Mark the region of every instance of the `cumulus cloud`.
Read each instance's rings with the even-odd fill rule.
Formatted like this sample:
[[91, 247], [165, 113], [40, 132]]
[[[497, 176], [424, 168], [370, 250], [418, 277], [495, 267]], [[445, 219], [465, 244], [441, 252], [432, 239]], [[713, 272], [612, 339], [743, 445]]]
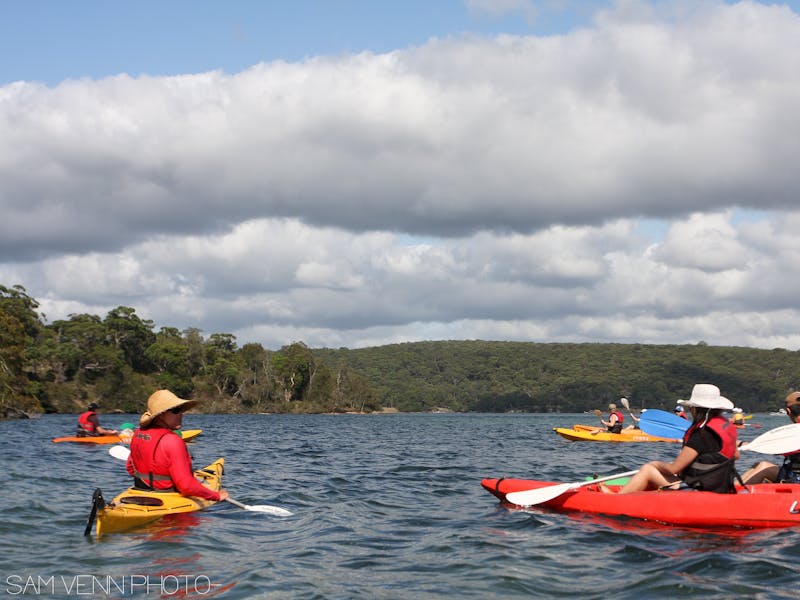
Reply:
[[[115, 77], [66, 81], [54, 87], [23, 81], [0, 87], [0, 282], [24, 284], [51, 318], [129, 305], [158, 324], [223, 332], [274, 347], [300, 338], [311, 345], [354, 346], [418, 339], [480, 338], [549, 341], [706, 342], [763, 346], [800, 344], [790, 286], [800, 251], [793, 229], [800, 174], [794, 164], [800, 152], [800, 17], [787, 8], [749, 3], [660, 5], [626, 1], [598, 15], [593, 25], [558, 36], [454, 37], [396, 51], [262, 63], [236, 74], [212, 72], [171, 77]], [[474, 9], [526, 10], [528, 2], [472, 3]], [[665, 224], [664, 238], [642, 232], [644, 218]]]

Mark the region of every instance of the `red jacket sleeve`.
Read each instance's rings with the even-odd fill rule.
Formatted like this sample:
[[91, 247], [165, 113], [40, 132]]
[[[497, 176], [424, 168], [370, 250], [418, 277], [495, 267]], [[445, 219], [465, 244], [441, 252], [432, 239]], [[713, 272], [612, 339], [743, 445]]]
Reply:
[[182, 495], [189, 496], [195, 496], [215, 501], [220, 501], [220, 494], [204, 486], [194, 477], [191, 460], [185, 443], [179, 435], [167, 435], [162, 439], [157, 452], [157, 462], [164, 462], [168, 465], [169, 474], [175, 486]]

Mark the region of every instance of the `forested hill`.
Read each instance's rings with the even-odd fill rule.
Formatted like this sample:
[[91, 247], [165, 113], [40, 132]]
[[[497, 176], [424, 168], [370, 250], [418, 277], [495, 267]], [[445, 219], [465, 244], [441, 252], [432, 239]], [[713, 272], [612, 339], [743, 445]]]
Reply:
[[800, 352], [712, 346], [704, 344], [676, 346], [605, 344], [553, 344], [480, 341], [450, 341], [397, 344], [363, 349], [313, 349], [298, 341], [271, 351], [254, 342], [239, 346], [232, 333], [213, 333], [205, 337], [194, 327], [182, 331], [163, 325], [157, 332], [153, 322], [139, 317], [133, 307], [115, 307], [104, 316], [77, 313], [48, 324], [38, 312], [38, 302], [20, 286], [0, 287], [0, 416], [34, 412], [78, 412], [94, 400], [107, 411], [138, 412], [154, 389], [168, 388], [181, 396], [200, 400], [204, 412], [278, 412], [282, 413], [365, 412], [393, 408], [403, 411], [426, 411], [444, 408], [456, 411], [574, 412], [597, 409], [626, 396], [634, 407], [673, 409], [676, 399], [688, 397], [695, 383], [714, 383], [738, 406], [750, 412], [776, 410], [789, 390], [800, 389]]
[[344, 365], [365, 377], [377, 391], [380, 404], [404, 411], [428, 411], [438, 407], [461, 411], [487, 411], [577, 412], [601, 408], [625, 395], [636, 408], [646, 407], [672, 410], [677, 399], [688, 397], [694, 383], [713, 383], [738, 406], [747, 411], [771, 411], [780, 407], [787, 392], [800, 388], [800, 352], [779, 349], [767, 350], [736, 347], [715, 347], [704, 344], [678, 345], [525, 343], [481, 341], [441, 341], [397, 344], [363, 349], [320, 349], [312, 351], [316, 359], [332, 365]]

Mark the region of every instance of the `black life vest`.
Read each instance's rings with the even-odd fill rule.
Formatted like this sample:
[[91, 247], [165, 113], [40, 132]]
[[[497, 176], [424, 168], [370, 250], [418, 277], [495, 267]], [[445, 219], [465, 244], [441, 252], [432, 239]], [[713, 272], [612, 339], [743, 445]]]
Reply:
[[705, 422], [696, 422], [692, 424], [685, 434], [683, 440], [685, 446], [691, 434], [699, 428], [704, 427], [715, 433], [721, 441], [722, 445], [719, 451], [700, 454], [695, 459], [680, 475], [681, 479], [689, 486], [699, 490], [720, 493], [734, 493], [734, 482], [737, 475], [734, 467], [737, 444], [737, 428], [721, 415], [714, 415]]

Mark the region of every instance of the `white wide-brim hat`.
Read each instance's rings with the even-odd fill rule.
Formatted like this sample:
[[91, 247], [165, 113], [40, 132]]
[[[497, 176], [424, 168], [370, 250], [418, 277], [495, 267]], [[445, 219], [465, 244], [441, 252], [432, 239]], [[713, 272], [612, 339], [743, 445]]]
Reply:
[[718, 387], [710, 384], [696, 384], [693, 388], [691, 396], [688, 400], [678, 400], [678, 404], [685, 406], [712, 409], [729, 410], [734, 408], [733, 402], [721, 395]]

